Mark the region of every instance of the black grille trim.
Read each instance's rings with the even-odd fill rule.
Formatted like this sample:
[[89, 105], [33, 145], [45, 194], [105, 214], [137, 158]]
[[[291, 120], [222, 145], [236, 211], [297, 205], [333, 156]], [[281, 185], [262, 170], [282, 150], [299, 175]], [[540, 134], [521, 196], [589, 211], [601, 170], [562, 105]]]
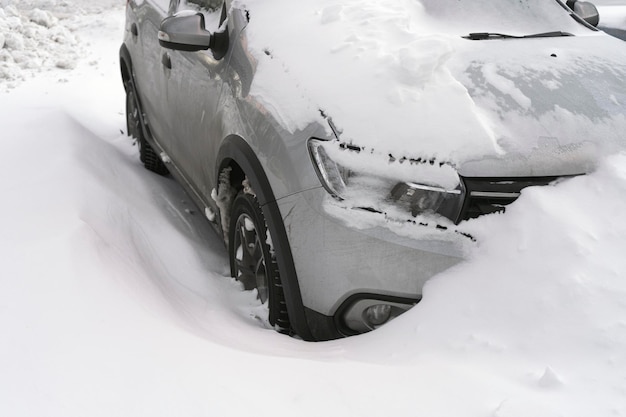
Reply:
[[524, 188], [531, 186], [541, 186], [549, 184], [561, 178], [557, 176], [552, 176], [548, 177], [527, 177], [505, 178], [477, 177], [479, 178], [462, 178], [466, 191], [466, 197], [459, 217], [457, 223], [463, 220], [479, 217], [481, 215], [504, 211], [506, 206], [516, 200]]

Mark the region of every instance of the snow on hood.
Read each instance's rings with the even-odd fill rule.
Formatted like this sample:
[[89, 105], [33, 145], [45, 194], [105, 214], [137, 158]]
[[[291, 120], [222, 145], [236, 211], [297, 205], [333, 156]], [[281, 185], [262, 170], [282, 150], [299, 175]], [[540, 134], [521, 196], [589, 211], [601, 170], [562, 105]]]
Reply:
[[[470, 1], [424, 0], [332, 1], [247, 0], [235, 2], [235, 7], [246, 8], [250, 17], [246, 40], [257, 61], [257, 70], [250, 93], [292, 132], [318, 119], [320, 110], [331, 118], [341, 132], [340, 140], [383, 154], [416, 159], [434, 159], [452, 164], [465, 175], [564, 175], [584, 172], [594, 165], [597, 154], [623, 148], [626, 104], [626, 48], [621, 44], [579, 25], [558, 2], [530, 0], [516, 2], [476, 0]], [[503, 32], [515, 35], [549, 32], [562, 31], [578, 35], [572, 37], [470, 41], [460, 36], [473, 32]]]
[[564, 175], [588, 172], [594, 168], [600, 156], [623, 150], [626, 144], [626, 64], [626, 50], [620, 42], [605, 35], [594, 35], [562, 38], [492, 41], [475, 42], [455, 57], [453, 74], [463, 82], [479, 111], [488, 122], [489, 128], [494, 135], [501, 154], [492, 157], [480, 155], [476, 158], [469, 156], [461, 163], [460, 171], [467, 176], [479, 176], [488, 171], [492, 176], [511, 175]]

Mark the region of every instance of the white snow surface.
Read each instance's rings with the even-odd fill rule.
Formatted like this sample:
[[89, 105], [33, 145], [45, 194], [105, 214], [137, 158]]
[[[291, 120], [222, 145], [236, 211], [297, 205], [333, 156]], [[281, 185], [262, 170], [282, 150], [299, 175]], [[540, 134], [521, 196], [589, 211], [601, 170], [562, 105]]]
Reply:
[[[486, 216], [463, 225], [478, 239], [466, 262], [432, 279], [426, 286], [421, 304], [376, 332], [333, 342], [308, 343], [281, 335], [263, 327], [257, 298], [228, 277], [228, 262], [221, 242], [174, 181], [145, 172], [137, 159], [137, 149], [125, 135], [124, 100], [117, 59], [124, 17], [122, 2], [52, 1], [20, 1], [20, 20], [32, 11], [75, 39], [76, 57], [47, 36], [38, 40], [51, 63], [73, 56], [71, 69], [46, 64], [34, 69], [12, 66], [18, 76], [1, 78], [0, 109], [4, 202], [0, 207], [0, 329], [0, 416], [311, 416], [330, 415], [353, 416], [388, 415], [506, 417], [626, 416], [626, 219], [626, 153], [604, 158], [596, 172], [548, 187], [527, 189], [505, 214]], [[14, 3], [0, 1], [5, 17]], [[26, 41], [21, 52], [31, 51]]]

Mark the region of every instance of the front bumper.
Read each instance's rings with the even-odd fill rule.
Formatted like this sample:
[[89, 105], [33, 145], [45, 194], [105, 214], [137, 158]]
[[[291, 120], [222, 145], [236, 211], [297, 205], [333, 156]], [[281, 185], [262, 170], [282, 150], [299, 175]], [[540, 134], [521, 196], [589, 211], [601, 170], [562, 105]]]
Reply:
[[[306, 191], [280, 199], [278, 203], [288, 236], [302, 297], [310, 327], [317, 339], [331, 338], [334, 331], [344, 335], [354, 333], [345, 324], [346, 315], [354, 304], [373, 299], [386, 300], [390, 303], [412, 305], [420, 300], [425, 282], [437, 274], [459, 263], [464, 257], [469, 245], [474, 245], [471, 239], [451, 228], [443, 229], [434, 224], [392, 221], [380, 213], [342, 208], [321, 188]], [[327, 330], [331, 336], [327, 337], [321, 335]]]

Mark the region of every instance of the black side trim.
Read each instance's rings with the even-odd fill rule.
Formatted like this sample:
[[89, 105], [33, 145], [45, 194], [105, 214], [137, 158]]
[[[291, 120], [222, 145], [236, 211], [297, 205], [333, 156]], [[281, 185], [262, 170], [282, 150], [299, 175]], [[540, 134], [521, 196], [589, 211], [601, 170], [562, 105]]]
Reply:
[[305, 312], [310, 330], [315, 340], [320, 341], [325, 341], [337, 339], [344, 337], [345, 335], [338, 331], [336, 326], [334, 317], [330, 316], [327, 316], [309, 308], [305, 307]]
[[[152, 136], [151, 132], [148, 126], [145, 122], [143, 108], [141, 101], [141, 96], [139, 95], [137, 87], [134, 81], [134, 76], [132, 68], [132, 60], [129, 51], [123, 43], [120, 49], [120, 56], [122, 77], [124, 84], [124, 88], [127, 89], [131, 88], [133, 90], [138, 106], [141, 111], [139, 111], [140, 124], [146, 141], [156, 150], [163, 150]], [[180, 181], [182, 184], [186, 184], [186, 181]], [[126, 69], [127, 73], [124, 73]]]
[[280, 211], [269, 182], [261, 164], [258, 160], [254, 152], [247, 142], [237, 136], [230, 136], [225, 139], [219, 151], [217, 161], [221, 162], [215, 177], [219, 179], [219, 172], [232, 161], [238, 164], [246, 174], [256, 194], [257, 199], [261, 207], [269, 229], [276, 252], [276, 256], [286, 297], [287, 307], [291, 324], [295, 332], [303, 339], [309, 341], [315, 340], [310, 330], [305, 313], [298, 281], [290, 246]]
[[159, 40], [159, 44], [164, 48], [175, 50], [190, 52], [194, 52], [208, 49], [211, 47], [206, 47], [195, 45], [189, 44], [175, 43], [162, 40]]
[[228, 51], [229, 47], [229, 38], [228, 27], [224, 31], [220, 32], [216, 32], [212, 34], [211, 39], [210, 50], [212, 51], [213, 55], [216, 60], [220, 60], [225, 57]]
[[[140, 124], [145, 138], [152, 147], [159, 150], [160, 148], [152, 137], [151, 133], [144, 119], [143, 107], [141, 101], [141, 97], [138, 93], [137, 87], [134, 81], [134, 76], [132, 68], [132, 60], [129, 51], [123, 43], [120, 49], [120, 57], [121, 65], [122, 78], [124, 83], [124, 88], [127, 89], [131, 88], [133, 90], [139, 109], [140, 109], [139, 114]], [[125, 68], [129, 72], [125, 74]]]
[[[122, 78], [122, 80], [125, 84], [128, 80], [132, 81], [132, 60], [129, 52], [125, 44], [122, 44], [120, 48], [119, 54], [120, 62], [120, 67]], [[126, 69], [129, 73], [124, 73]]]
[[138, 115], [139, 116], [141, 128], [147, 141], [149, 142], [151, 146], [154, 144], [150, 134], [147, 131], [145, 121], [143, 117], [143, 109], [140, 96], [134, 81], [133, 66], [130, 54], [125, 44], [122, 44], [120, 48], [120, 67], [122, 79], [125, 90], [132, 89], [140, 111]]
[[392, 296], [372, 293], [358, 293], [352, 295], [345, 300], [344, 301], [337, 310], [334, 317], [335, 326], [343, 336], [349, 336], [359, 334], [353, 330], [350, 329], [343, 323], [342, 318], [347, 309], [359, 300], [377, 300], [414, 306], [421, 300], [421, 297], [416, 299], [412, 298]]

